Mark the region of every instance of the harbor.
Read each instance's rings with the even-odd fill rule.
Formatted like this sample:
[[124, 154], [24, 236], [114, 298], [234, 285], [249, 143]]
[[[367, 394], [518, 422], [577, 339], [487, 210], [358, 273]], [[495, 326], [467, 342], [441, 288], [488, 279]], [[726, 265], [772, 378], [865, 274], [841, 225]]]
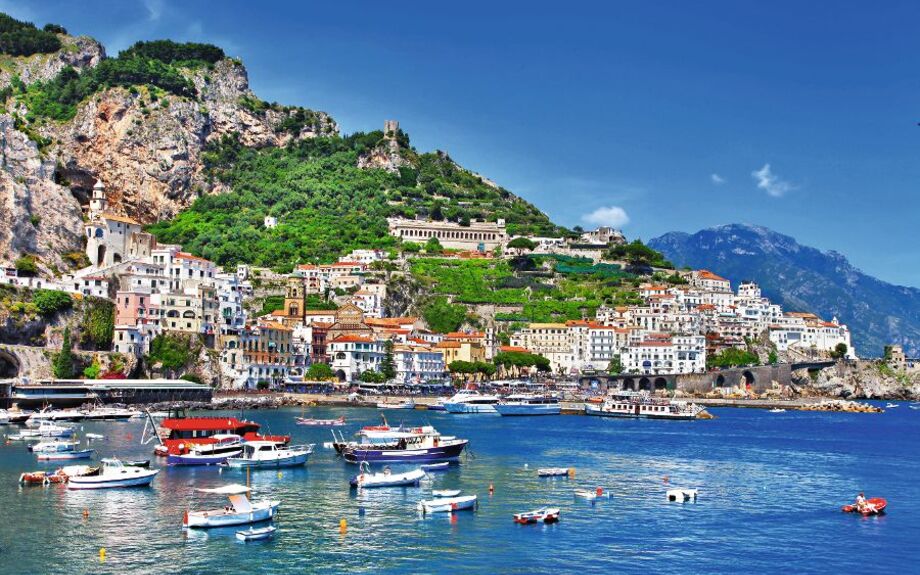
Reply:
[[[528, 565], [529, 572], [644, 572], [646, 561], [668, 557], [656, 564], [655, 572], [687, 573], [704, 561], [709, 571], [771, 572], [778, 566], [800, 572], [839, 572], [851, 563], [837, 552], [836, 542], [861, 533], [891, 542], [890, 550], [875, 567], [897, 569], [916, 559], [910, 533], [918, 527], [916, 438], [920, 435], [920, 414], [906, 402], [879, 415], [713, 408], [714, 420], [696, 421], [550, 416], [505, 418], [495, 413], [459, 414], [418, 409], [393, 411], [367, 407], [295, 407], [246, 411], [207, 412], [204, 416], [258, 422], [260, 434], [289, 437], [290, 445], [316, 445], [305, 465], [279, 469], [237, 469], [218, 466], [167, 466], [166, 458], [153, 456], [153, 443], [142, 444], [144, 419], [74, 422], [75, 441], [96, 451], [93, 461], [114, 456], [127, 460], [149, 460], [156, 477], [148, 487], [71, 491], [66, 485], [18, 486], [19, 472], [61, 466], [39, 463], [20, 441], [0, 445], [0, 498], [7, 521], [0, 523], [0, 559], [15, 572], [109, 572], [158, 573], [169, 562], [178, 574], [210, 571], [284, 573], [293, 571], [469, 573], [496, 569], [497, 565]], [[441, 433], [470, 441], [467, 450], [445, 469], [436, 467], [404, 486], [371, 488], [351, 487], [362, 466], [349, 463], [327, 446], [334, 430], [350, 440], [363, 427], [379, 428], [383, 412], [392, 426], [432, 427]], [[183, 529], [186, 511], [226, 506], [226, 494], [201, 492], [248, 484], [252, 501], [278, 501], [277, 517], [254, 528], [275, 527], [274, 532], [236, 536], [240, 528]], [[887, 515], [862, 519], [839, 511], [862, 489], [887, 498]], [[422, 501], [437, 501], [435, 491], [462, 497], [476, 496], [476, 507], [449, 513], [419, 511]], [[421, 466], [388, 463], [397, 479]], [[375, 480], [385, 479], [384, 465], [370, 462]], [[673, 491], [692, 492], [696, 497], [671, 501]], [[29, 536], [16, 518], [29, 516]], [[318, 425], [297, 425], [305, 415]], [[344, 425], [322, 426], [344, 418]]]

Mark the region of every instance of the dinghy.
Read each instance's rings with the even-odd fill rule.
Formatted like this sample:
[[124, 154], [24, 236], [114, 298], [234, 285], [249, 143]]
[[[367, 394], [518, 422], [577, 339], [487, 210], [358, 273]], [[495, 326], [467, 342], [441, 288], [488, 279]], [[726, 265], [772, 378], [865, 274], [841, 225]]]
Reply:
[[867, 499], [865, 506], [861, 509], [855, 504], [846, 505], [841, 508], [842, 512], [854, 513], [858, 513], [864, 516], [877, 515], [884, 514], [887, 506], [887, 499], [876, 497]]
[[62, 473], [59, 470], [54, 472], [38, 471], [21, 473], [19, 480], [20, 485], [44, 485], [62, 483], [66, 482], [67, 476]]
[[786, 410], [782, 408], [774, 408], [769, 410], [770, 413], [784, 413]]
[[671, 489], [666, 492], [667, 500], [673, 502], [677, 502], [696, 501], [698, 493], [698, 489], [692, 489], [674, 488], [676, 489]]
[[425, 471], [441, 471], [449, 469], [450, 463], [448, 462], [439, 462], [441, 463], [428, 464], [424, 464], [420, 465], [420, 468]]
[[85, 449], [87, 450], [56, 452], [45, 452], [37, 454], [37, 460], [42, 461], [73, 460], [76, 459], [86, 459], [91, 458], [95, 450], [91, 449]]
[[351, 487], [364, 488], [389, 487], [402, 486], [418, 486], [422, 478], [426, 476], [425, 471], [418, 469], [403, 473], [393, 473], [388, 466], [384, 468], [383, 472], [375, 473], [371, 473], [369, 464], [363, 461], [360, 466], [361, 472], [350, 480]]
[[558, 522], [560, 513], [560, 508], [555, 508], [544, 507], [533, 511], [513, 515], [514, 522], [520, 524], [532, 524], [540, 522], [549, 523], [553, 523]]
[[222, 527], [251, 524], [269, 520], [274, 517], [281, 501], [268, 500], [250, 501], [247, 495], [251, 489], [244, 485], [232, 484], [221, 487], [209, 489], [197, 489], [197, 492], [226, 495], [231, 504], [221, 509], [198, 511], [187, 511], [183, 519], [183, 526], [189, 528], [203, 528]]
[[462, 490], [456, 489], [452, 490], [433, 490], [431, 494], [435, 497], [454, 497], [459, 496]]
[[334, 419], [322, 419], [298, 417], [296, 418], [296, 424], [306, 426], [329, 427], [344, 426], [346, 423], [344, 416]]
[[594, 490], [576, 489], [573, 494], [577, 497], [582, 498], [590, 500], [595, 500], [599, 498], [610, 498], [609, 492], [604, 491], [602, 487], [598, 487]]
[[570, 474], [570, 468], [542, 468], [537, 470], [538, 476], [541, 477], [546, 477], [569, 476]]
[[102, 434], [92, 433], [87, 433], [83, 435], [88, 439], [97, 440], [101, 440], [105, 438]]
[[274, 526], [269, 525], [265, 527], [257, 529], [251, 527], [247, 530], [236, 531], [236, 538], [242, 541], [250, 541], [267, 539], [273, 535], [276, 530]]
[[429, 500], [423, 500], [418, 503], [418, 509], [424, 513], [438, 513], [443, 512], [450, 513], [461, 510], [473, 509], [477, 503], [477, 495], [464, 496], [440, 498]]
[[149, 486], [160, 470], [151, 470], [135, 467], [126, 467], [119, 459], [103, 459], [103, 466], [102, 471], [94, 475], [71, 477], [68, 483], [68, 489], [74, 490], [81, 489], [96, 489], [119, 488]]

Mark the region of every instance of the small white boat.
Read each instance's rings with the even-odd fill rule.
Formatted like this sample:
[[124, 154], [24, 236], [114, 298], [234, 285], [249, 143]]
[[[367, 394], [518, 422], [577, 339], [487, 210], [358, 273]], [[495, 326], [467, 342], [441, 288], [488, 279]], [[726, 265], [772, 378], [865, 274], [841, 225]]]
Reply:
[[100, 440], [104, 439], [104, 435], [95, 433], [87, 433], [83, 435], [85, 438], [93, 440]]
[[441, 463], [425, 464], [420, 465], [420, 468], [425, 471], [441, 471], [446, 470], [450, 467], [450, 462], [439, 462]]
[[677, 502], [696, 501], [698, 493], [698, 489], [692, 489], [674, 488], [676, 489], [671, 489], [666, 492], [667, 500], [673, 502]]
[[442, 512], [451, 513], [455, 511], [471, 509], [475, 508], [477, 501], [477, 495], [470, 495], [468, 496], [447, 497], [430, 500], [423, 500], [418, 503], [418, 510], [424, 513], [437, 513]]
[[900, 406], [897, 404], [891, 403], [887, 403], [885, 407], [889, 409], [896, 408]]
[[388, 466], [384, 468], [383, 472], [371, 473], [369, 464], [363, 461], [360, 465], [361, 472], [350, 480], [351, 487], [364, 488], [391, 487], [402, 486], [418, 486], [420, 482], [426, 475], [425, 471], [418, 469], [413, 470], [403, 473], [393, 473]]
[[143, 468], [126, 466], [118, 459], [104, 459], [102, 469], [98, 474], [83, 476], [71, 477], [68, 482], [68, 489], [98, 489], [149, 486], [160, 470], [151, 470]]
[[203, 528], [222, 527], [252, 524], [273, 519], [281, 502], [270, 500], [250, 501], [247, 494], [251, 491], [246, 485], [232, 484], [221, 487], [209, 489], [198, 489], [197, 492], [226, 495], [231, 504], [221, 509], [198, 511], [186, 511], [183, 520], [183, 526], [189, 528]]
[[6, 436], [7, 440], [12, 441], [35, 441], [41, 439], [41, 435], [35, 430], [31, 430], [25, 429], [20, 432], [21, 433], [9, 434]]
[[610, 493], [599, 487], [594, 490], [576, 489], [574, 492], [575, 497], [583, 498], [590, 500], [595, 500], [599, 498], [610, 498]]
[[53, 452], [37, 453], [37, 460], [42, 461], [75, 460], [73, 459], [86, 459], [91, 458], [95, 450], [91, 449], [84, 450], [78, 450], [59, 452]]
[[298, 466], [306, 464], [309, 455], [313, 453], [314, 444], [282, 447], [273, 441], [247, 441], [242, 446], [243, 450], [241, 454], [226, 458], [226, 465], [232, 468], [277, 468]]
[[544, 507], [533, 511], [515, 514], [513, 516], [514, 522], [523, 525], [537, 523], [541, 521], [548, 524], [558, 522], [560, 513], [560, 508], [555, 508]]
[[456, 489], [451, 490], [432, 490], [432, 495], [436, 497], [454, 497], [459, 496], [462, 490]]
[[84, 419], [84, 414], [80, 411], [76, 409], [66, 409], [58, 410], [46, 409], [41, 411], [32, 413], [25, 421], [26, 425], [31, 426], [36, 426], [43, 421], [78, 421]]
[[377, 409], [392, 409], [403, 410], [414, 410], [416, 406], [414, 400], [410, 399], [399, 402], [377, 402]]
[[299, 417], [295, 418], [297, 425], [320, 427], [334, 427], [343, 426], [346, 424], [345, 417], [343, 416], [336, 419], [322, 419]]
[[909, 405], [910, 409], [915, 410], [920, 410], [920, 406], [916, 405]]
[[569, 476], [572, 470], [569, 468], [554, 467], [556, 468], [541, 468], [537, 470], [538, 477], [548, 477]]
[[33, 444], [28, 447], [29, 450], [35, 453], [50, 453], [73, 452], [78, 444], [77, 442], [50, 440], [52, 441], [43, 441]]
[[786, 412], [786, 410], [782, 408], [774, 408], [769, 410], [769, 413], [782, 413]]
[[276, 530], [275, 526], [268, 526], [257, 529], [251, 527], [247, 530], [236, 531], [236, 538], [242, 541], [250, 541], [267, 539], [273, 535]]
[[41, 437], [70, 437], [73, 435], [74, 431], [72, 427], [59, 425], [46, 420], [45, 421], [41, 421], [38, 427], [38, 431]]

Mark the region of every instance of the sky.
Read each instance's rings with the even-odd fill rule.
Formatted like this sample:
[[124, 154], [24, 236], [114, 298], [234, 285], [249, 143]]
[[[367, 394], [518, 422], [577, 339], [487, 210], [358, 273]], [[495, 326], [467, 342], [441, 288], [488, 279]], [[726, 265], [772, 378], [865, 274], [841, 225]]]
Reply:
[[58, 1], [0, 0], [0, 10], [41, 25], [50, 21], [101, 40], [111, 56], [138, 40], [167, 39], [216, 43], [246, 63], [253, 91], [265, 100], [328, 111], [346, 133], [382, 129], [384, 119], [397, 119], [419, 151], [445, 150], [462, 165], [484, 175], [537, 205], [556, 222], [569, 226], [614, 225], [633, 238], [649, 239], [669, 231], [692, 231], [727, 223], [756, 223], [790, 235], [807, 245], [843, 253], [859, 268], [889, 282], [920, 287], [920, 160], [920, 56], [920, 2], [683, 1], [529, 2], [340, 2]]

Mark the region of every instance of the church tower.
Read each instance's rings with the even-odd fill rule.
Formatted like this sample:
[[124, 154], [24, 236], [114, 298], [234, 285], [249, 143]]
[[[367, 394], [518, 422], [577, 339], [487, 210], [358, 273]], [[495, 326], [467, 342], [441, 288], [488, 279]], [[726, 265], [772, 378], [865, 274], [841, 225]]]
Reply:
[[306, 307], [306, 292], [302, 278], [298, 277], [292, 277], [287, 280], [286, 291], [284, 306], [284, 311], [290, 321], [299, 321], [303, 320]]
[[93, 187], [92, 194], [89, 205], [89, 215], [91, 220], [99, 217], [107, 210], [107, 200], [105, 192], [105, 188], [101, 180], [97, 180]]

